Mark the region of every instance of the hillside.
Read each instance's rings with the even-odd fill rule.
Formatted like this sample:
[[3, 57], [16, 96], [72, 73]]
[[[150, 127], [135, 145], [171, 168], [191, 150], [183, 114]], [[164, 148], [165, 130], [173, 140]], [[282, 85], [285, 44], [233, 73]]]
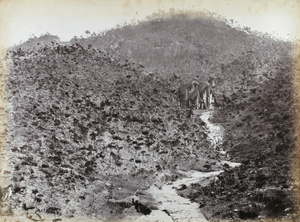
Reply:
[[217, 95], [223, 93], [228, 96], [241, 91], [250, 91], [254, 85], [259, 85], [275, 77], [280, 69], [288, 68], [290, 64], [290, 53], [293, 47], [291, 43], [272, 38], [266, 34], [251, 31], [249, 27], [235, 28], [231, 27], [232, 21], [226, 20], [208, 12], [198, 12], [190, 11], [168, 12], [161, 11], [148, 17], [147, 21], [140, 21], [135, 24], [128, 24], [97, 34], [93, 33], [87, 38], [74, 37], [70, 42], [61, 43], [58, 37], [47, 33], [39, 37], [33, 37], [24, 43], [12, 49], [16, 52], [18, 47], [25, 51], [38, 50], [46, 46], [53, 46], [57, 43], [68, 45], [78, 43], [85, 48], [92, 47], [108, 53], [115, 58], [132, 61], [143, 66], [146, 73], [154, 73], [165, 78], [179, 77], [178, 81], [172, 86], [174, 91], [180, 81], [187, 81], [192, 78], [197, 78], [201, 80], [215, 79]]
[[[45, 47], [27, 56], [11, 56], [11, 72], [7, 84], [9, 95], [8, 100], [11, 105], [11, 127], [10, 135], [11, 163], [14, 169], [12, 177], [15, 187], [12, 204], [13, 208], [35, 209], [42, 213], [58, 214], [66, 216], [91, 216], [107, 218], [112, 217], [122, 217], [122, 211], [132, 205], [130, 200], [126, 199], [135, 193], [137, 189], [143, 189], [155, 182], [157, 173], [167, 171], [172, 172], [177, 169], [184, 170], [206, 170], [206, 165], [212, 162], [217, 165], [211, 152], [202, 121], [198, 118], [190, 118], [189, 114], [179, 108], [169, 89], [169, 83], [144, 75], [141, 67], [132, 63], [113, 59], [107, 54], [92, 48], [87, 50], [78, 45], [69, 46], [59, 45], [52, 47]], [[9, 211], [8, 209], [1, 212], [5, 216]], [[177, 173], [171, 173], [174, 177]]]
[[166, 77], [174, 74], [178, 76], [184, 81], [192, 77], [197, 77], [202, 80], [206, 80], [210, 77], [216, 79], [217, 90], [229, 94], [252, 85], [261, 83], [276, 76], [277, 68], [285, 65], [287, 61], [292, 45], [288, 43], [280, 41], [259, 33], [252, 32], [246, 27], [238, 29], [231, 27], [228, 21], [219, 18], [208, 13], [198, 12], [185, 12], [173, 14], [161, 12], [150, 17], [148, 21], [142, 21], [135, 25], [127, 25], [87, 38], [77, 38], [70, 41], [77, 42], [86, 47], [90, 44], [94, 47], [102, 49], [115, 56], [124, 59], [129, 59], [137, 63], [144, 65], [148, 72], [159, 73]]
[[18, 45], [16, 45], [10, 48], [11, 51], [17, 51], [20, 49], [25, 52], [28, 52], [38, 50], [45, 47], [46, 46], [52, 46], [56, 43], [61, 43], [59, 37], [54, 35], [51, 35], [50, 33], [46, 33], [39, 36], [40, 37], [33, 36], [24, 42]]
[[291, 68], [280, 71], [279, 75], [258, 88], [250, 94], [240, 94], [232, 97], [233, 102], [226, 107], [215, 112], [214, 121], [221, 123], [225, 128], [226, 134], [223, 145], [223, 149], [227, 151], [230, 157], [236, 161], [242, 162], [241, 168], [233, 169], [229, 169], [222, 174], [218, 176], [218, 180], [211, 183], [211, 186], [204, 188], [196, 184], [189, 190], [182, 192], [182, 196], [187, 196], [202, 205], [202, 209], [208, 218], [238, 219], [254, 219], [258, 217], [279, 218], [287, 214], [291, 216], [287, 220], [297, 220], [293, 212], [297, 212], [299, 207], [296, 203], [295, 194], [299, 188], [294, 182], [292, 177], [293, 173], [292, 164], [292, 160], [296, 158], [295, 146], [294, 142], [293, 119], [295, 113], [292, 94], [292, 77]]
[[[297, 221], [296, 212], [299, 206], [293, 200], [293, 192], [298, 189], [291, 176], [291, 162], [294, 157], [293, 117], [294, 113], [292, 62], [292, 45], [249, 30], [232, 28], [227, 21], [208, 13], [172, 14], [158, 13], [134, 25], [125, 25], [88, 38], [74, 38], [68, 43], [62, 43], [50, 34], [40, 38], [33, 38], [13, 49], [7, 56], [11, 72], [7, 81], [9, 111], [11, 128], [8, 132], [12, 142], [8, 145], [11, 151], [12, 180], [15, 185], [10, 205], [1, 202], [3, 216], [16, 213], [11, 209], [35, 210], [42, 213], [71, 217], [80, 215], [99, 218], [123, 218], [128, 210], [143, 209], [147, 212], [153, 206], [133, 204], [130, 199], [137, 191], [142, 193], [159, 179], [159, 175], [166, 175], [165, 184], [172, 182], [191, 170], [203, 172], [225, 170], [203, 186], [198, 182], [191, 185], [182, 184], [177, 190], [179, 194], [198, 204], [206, 218], [212, 221], [222, 219], [244, 220], [248, 219], [285, 217]], [[221, 124], [225, 130], [222, 147], [226, 152], [225, 157], [214, 150], [210, 143], [207, 125], [196, 115], [179, 107], [176, 91], [181, 82], [188, 82], [192, 77], [201, 80], [215, 80], [216, 84], [214, 88], [220, 107], [214, 110], [214, 116], [210, 121]], [[228, 164], [221, 164], [221, 159], [240, 162], [242, 166], [231, 169]]]

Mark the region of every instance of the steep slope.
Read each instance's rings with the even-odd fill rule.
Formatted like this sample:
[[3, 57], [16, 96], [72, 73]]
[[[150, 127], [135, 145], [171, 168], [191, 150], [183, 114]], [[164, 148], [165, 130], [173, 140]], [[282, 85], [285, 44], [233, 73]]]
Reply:
[[[124, 209], [132, 206], [130, 197], [138, 189], [142, 189], [152, 184], [156, 179], [156, 172], [167, 171], [172, 172], [177, 169], [186, 170], [206, 170], [206, 164], [214, 161], [204, 130], [204, 125], [200, 119], [187, 116], [186, 112], [179, 109], [177, 101], [173, 99], [168, 82], [144, 75], [141, 67], [130, 62], [113, 59], [107, 54], [92, 48], [87, 50], [78, 45], [67, 46], [59, 45], [53, 47], [44, 47], [38, 51], [25, 56], [14, 55], [11, 59], [11, 73], [7, 84], [9, 95], [8, 100], [11, 105], [11, 144], [14, 188], [12, 205], [17, 209], [21, 206], [24, 210], [35, 209], [41, 213], [103, 217], [121, 217]], [[4, 215], [10, 211], [1, 211]]]
[[246, 27], [243, 29], [232, 28], [227, 21], [214, 16], [209, 13], [197, 12], [165, 13], [161, 13], [151, 16], [148, 21], [142, 21], [135, 25], [128, 25], [110, 30], [99, 35], [94, 35], [88, 38], [74, 38], [71, 42], [77, 42], [86, 47], [90, 44], [95, 47], [100, 48], [108, 52], [117, 57], [123, 58], [127, 58], [140, 64], [144, 65], [149, 72], [157, 72], [167, 77], [171, 76], [175, 74], [185, 81], [193, 77], [197, 77], [202, 80], [206, 80], [210, 78], [214, 78], [220, 92], [224, 91], [230, 94], [240, 89], [244, 89], [253, 82], [259, 84], [269, 79], [274, 77], [274, 72], [280, 65], [281, 61], [288, 57], [291, 48], [291, 44], [270, 38], [266, 35], [252, 32]]
[[[27, 188], [24, 194], [17, 190], [13, 200], [25, 209], [32, 206], [42, 212], [59, 213], [72, 216], [78, 214], [109, 217], [122, 215], [123, 210], [131, 205], [127, 198], [137, 189], [146, 187], [155, 181], [155, 172], [179, 168], [183, 170], [193, 169], [207, 170], [205, 166], [213, 166], [217, 157], [209, 149], [203, 122], [198, 118], [188, 118], [187, 113], [179, 108], [174, 93], [181, 81], [187, 81], [194, 76], [203, 81], [213, 77], [216, 82], [216, 93], [219, 99], [224, 95], [229, 102], [216, 112], [215, 121], [223, 124], [226, 131], [223, 147], [235, 161], [242, 162], [242, 166], [236, 169], [228, 169], [205, 189], [197, 184], [182, 190], [181, 194], [199, 203], [208, 218], [249, 219], [260, 217], [277, 217], [291, 215], [297, 206], [293, 204], [292, 191], [292, 179], [289, 173], [293, 148], [292, 113], [293, 109], [291, 77], [291, 44], [263, 36], [230, 27], [227, 22], [204, 13], [200, 17], [183, 14], [165, 16], [159, 15], [136, 25], [126, 25], [86, 39], [74, 38], [70, 44], [41, 47], [37, 50], [13, 53], [9, 86], [14, 128], [12, 149], [13, 153], [14, 181], [20, 187]], [[57, 191], [57, 196], [50, 196]]]
[[288, 69], [282, 69], [275, 78], [258, 87], [249, 94], [242, 93], [232, 96], [233, 103], [216, 112], [214, 121], [224, 124], [226, 135], [224, 139], [223, 147], [234, 160], [242, 163], [241, 167], [228, 170], [219, 176], [217, 180], [211, 183], [210, 187], [202, 188], [196, 185], [189, 192], [183, 193], [195, 201], [200, 203], [207, 217], [211, 218], [236, 219], [254, 219], [258, 217], [263, 218], [278, 218], [282, 216], [287, 216], [287, 220], [295, 220], [299, 219], [299, 214], [294, 214], [298, 210], [294, 197], [295, 192], [298, 188], [295, 186], [292, 175], [292, 162], [295, 157], [293, 123], [294, 107], [292, 95], [292, 66]]

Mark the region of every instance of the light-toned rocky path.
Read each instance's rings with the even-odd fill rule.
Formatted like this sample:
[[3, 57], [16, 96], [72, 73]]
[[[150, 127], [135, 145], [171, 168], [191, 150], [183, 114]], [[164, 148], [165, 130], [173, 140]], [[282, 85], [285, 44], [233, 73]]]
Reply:
[[[158, 210], [153, 210], [150, 215], [145, 215], [134, 220], [136, 221], [174, 221], [191, 222], [196, 221], [203, 222], [207, 221], [201, 212], [198, 203], [193, 203], [189, 200], [178, 195], [176, 190], [184, 185], [188, 186], [194, 183], [199, 183], [204, 186], [208, 184], [209, 180], [223, 172], [223, 170], [221, 170], [210, 172], [201, 172], [193, 170], [187, 172], [181, 171], [179, 172], [185, 177], [173, 182], [165, 183], [160, 186], [156, 184], [152, 185], [148, 190], [139, 192], [139, 195], [134, 198], [142, 203], [146, 200], [146, 205], [155, 206]], [[206, 123], [209, 137], [214, 148], [222, 144], [224, 129], [222, 126], [210, 122], [209, 119], [213, 111], [196, 111], [195, 114], [199, 115], [202, 120]], [[234, 163], [227, 161], [221, 161], [227, 164], [231, 167], [235, 167], [241, 165], [238, 163]]]

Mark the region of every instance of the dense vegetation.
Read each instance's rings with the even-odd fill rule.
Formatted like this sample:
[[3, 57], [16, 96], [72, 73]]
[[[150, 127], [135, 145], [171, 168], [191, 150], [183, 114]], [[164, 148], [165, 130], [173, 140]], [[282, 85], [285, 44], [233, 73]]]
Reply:
[[9, 91], [8, 101], [12, 106], [12, 163], [14, 167], [13, 181], [26, 189], [23, 193], [16, 191], [14, 206], [33, 207], [41, 212], [106, 217], [122, 215], [123, 209], [132, 206], [127, 198], [138, 189], [144, 188], [153, 183], [156, 171], [170, 172], [171, 177], [176, 178], [176, 169], [187, 170], [194, 169], [203, 171], [212, 166], [218, 167], [218, 158], [212, 151], [206, 138], [205, 127], [199, 118], [180, 109], [175, 93], [179, 83], [195, 78], [202, 80], [214, 79], [216, 83], [215, 89], [218, 100], [222, 103], [222, 93], [231, 101], [215, 112], [214, 121], [224, 124], [226, 132], [224, 148], [233, 160], [243, 163], [238, 169], [228, 169], [206, 188], [196, 184], [180, 191], [182, 195], [200, 203], [203, 211], [208, 218], [251, 219], [261, 216], [276, 217], [292, 214], [297, 208], [292, 197], [294, 186], [290, 175], [291, 159], [294, 155], [292, 119], [293, 113], [292, 86], [292, 44], [244, 29], [233, 29], [229, 22], [205, 13], [174, 14], [156, 13], [146, 21], [120, 27], [86, 38], [73, 38], [70, 43], [59, 43], [57, 37], [49, 35], [31, 39], [11, 51], [11, 72], [7, 84]]
[[[162, 171], [172, 171], [177, 168], [184, 170], [194, 169], [203, 170], [208, 162], [215, 162], [210, 152], [201, 120], [197, 118], [190, 118], [189, 114], [179, 109], [178, 103], [172, 96], [168, 82], [144, 75], [140, 66], [129, 62], [119, 61], [100, 51], [93, 49], [84, 49], [79, 44], [70, 46], [57, 45], [53, 47], [45, 47], [28, 55], [20, 56], [21, 51], [12, 57], [11, 72], [7, 85], [9, 92], [8, 100], [12, 106], [11, 124], [13, 124], [11, 132], [12, 143], [11, 148], [13, 155], [11, 160], [14, 167], [13, 181], [27, 190], [22, 193], [20, 188], [13, 197], [15, 206], [21, 204], [24, 209], [34, 208], [47, 213], [52, 212], [70, 216], [75, 215], [85, 215], [101, 217], [122, 216], [122, 212], [117, 210], [131, 206], [131, 200], [124, 200], [137, 190], [146, 187], [155, 181], [155, 173]], [[115, 201], [121, 201], [122, 208], [117, 204], [109, 205]]]
[[[293, 110], [291, 70], [287, 69], [280, 72], [277, 77], [272, 80], [267, 81], [267, 85], [260, 86], [250, 94], [231, 95], [232, 104], [216, 112], [214, 121], [220, 122], [225, 126], [226, 134], [223, 147], [233, 159], [242, 163], [241, 167], [234, 169], [229, 169], [219, 176], [217, 181], [212, 182], [210, 186], [205, 188], [195, 185], [181, 194], [187, 196], [200, 203], [207, 217], [212, 218], [216, 217], [233, 219], [237, 218], [244, 219], [254, 219], [260, 216], [276, 218], [294, 212], [298, 208], [293, 204], [295, 192], [298, 188], [294, 185], [292, 177], [292, 159], [295, 159], [293, 123]], [[298, 220], [296, 218], [290, 218], [290, 220]]]
[[262, 83], [267, 80], [273, 78], [278, 73], [278, 69], [284, 69], [290, 66], [290, 52], [293, 46], [289, 43], [274, 39], [261, 33], [257, 33], [253, 32], [248, 28], [239, 29], [231, 28], [229, 21], [223, 20], [207, 13], [194, 12], [177, 14], [167, 13], [160, 12], [150, 17], [151, 20], [140, 22], [135, 25], [126, 25], [85, 39], [75, 38], [70, 42], [77, 42], [86, 47], [90, 44], [94, 47], [103, 49], [107, 52], [124, 59], [129, 59], [145, 66], [149, 72], [159, 73], [164, 76], [171, 76], [175, 74], [185, 80], [192, 77], [199, 77], [202, 81], [212, 77], [216, 80], [218, 87], [217, 91], [235, 92], [241, 89], [247, 89], [258, 83]]

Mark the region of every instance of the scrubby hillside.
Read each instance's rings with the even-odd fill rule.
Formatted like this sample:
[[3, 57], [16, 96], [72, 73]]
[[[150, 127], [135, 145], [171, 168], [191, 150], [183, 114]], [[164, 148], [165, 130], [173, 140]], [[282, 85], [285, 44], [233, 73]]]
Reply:
[[192, 77], [199, 77], [200, 80], [206, 80], [209, 78], [215, 78], [218, 92], [224, 92], [230, 94], [241, 89], [247, 89], [253, 85], [261, 83], [275, 77], [278, 67], [282, 68], [285, 64], [287, 57], [288, 59], [292, 44], [274, 39], [261, 33], [252, 32], [248, 27], [237, 29], [230, 26], [231, 22], [207, 13], [201, 12], [186, 12], [172, 13], [161, 12], [154, 14], [146, 21], [142, 21], [135, 25], [127, 25], [107, 31], [98, 35], [94, 35], [87, 38], [73, 38], [72, 42], [77, 42], [86, 47], [90, 44], [96, 48], [100, 48], [118, 57], [132, 60], [140, 64], [144, 65], [149, 72], [157, 72], [165, 76], [171, 76], [174, 74], [186, 81]]
[[[214, 162], [206, 137], [203, 124], [199, 118], [190, 118], [189, 114], [179, 109], [177, 101], [173, 98], [169, 88], [170, 83], [160, 78], [145, 76], [141, 67], [130, 62], [113, 59], [107, 54], [92, 48], [86, 50], [79, 45], [66, 46], [58, 45], [54, 47], [45, 47], [26, 56], [14, 55], [11, 59], [11, 72], [7, 84], [9, 95], [8, 101], [11, 105], [11, 142], [14, 190], [12, 206], [21, 207], [25, 210], [34, 209], [42, 213], [104, 217], [121, 217], [123, 209], [132, 206], [130, 197], [138, 189], [143, 189], [155, 181], [157, 171], [172, 172], [176, 169], [187, 170], [205, 170], [208, 163]], [[10, 213], [3, 210], [2, 214]]]
[[256, 88], [249, 94], [242, 93], [231, 95], [232, 102], [222, 109], [215, 112], [215, 121], [223, 124], [225, 128], [226, 134], [223, 147], [234, 161], [242, 162], [241, 167], [234, 169], [230, 169], [218, 176], [218, 180], [212, 182], [210, 186], [205, 188], [196, 185], [189, 190], [181, 193], [200, 203], [207, 217], [211, 218], [236, 219], [256, 219], [258, 216], [263, 217], [278, 218], [281, 216], [289, 215], [288, 220], [296, 220], [297, 216], [292, 214], [299, 209], [294, 198], [295, 192], [298, 188], [295, 185], [292, 178], [292, 160], [296, 158], [295, 151], [293, 124], [294, 105], [292, 96], [293, 92], [292, 75], [292, 67], [290, 64], [290, 68], [282, 69], [275, 78]]
[[16, 45], [10, 48], [11, 51], [17, 51], [20, 49], [25, 52], [29, 52], [33, 50], [38, 50], [45, 47], [46, 46], [52, 46], [56, 43], [58, 43], [60, 42], [60, 38], [58, 36], [52, 35], [49, 33], [45, 33], [38, 37], [34, 36], [31, 37], [23, 43], [19, 45]]
[[[260, 217], [277, 217], [291, 215], [297, 207], [293, 202], [292, 192], [294, 188], [290, 174], [291, 160], [293, 156], [293, 136], [292, 63], [291, 54], [292, 44], [244, 29], [233, 29], [227, 21], [206, 13], [174, 14], [159, 13], [146, 21], [133, 25], [127, 25], [87, 38], [75, 38], [69, 43], [62, 44], [55, 40], [50, 44], [41, 44], [33, 49], [36, 38], [20, 46], [25, 52], [16, 48], [11, 54], [11, 72], [7, 85], [9, 94], [8, 101], [11, 105], [11, 124], [13, 180], [17, 187], [12, 198], [14, 207], [21, 207], [26, 210], [35, 208], [39, 212], [72, 216], [81, 215], [110, 217], [123, 216], [123, 210], [133, 205], [128, 198], [138, 189], [146, 188], [155, 181], [157, 172], [167, 172], [175, 179], [177, 169], [186, 170], [194, 169], [202, 171], [213, 170], [219, 167], [217, 153], [211, 152], [204, 124], [199, 118], [180, 108], [175, 93], [179, 84], [195, 77], [201, 80], [215, 79], [215, 94], [223, 106], [215, 112], [214, 121], [222, 124], [225, 128], [224, 149], [232, 160], [242, 163], [241, 167], [226, 170], [206, 188], [194, 183], [191, 187], [183, 186], [179, 193], [200, 204], [201, 209], [208, 218], [253, 219]], [[3, 210], [3, 214], [11, 213]]]
[[[216, 92], [228, 95], [242, 91], [249, 91], [255, 86], [275, 77], [280, 69], [288, 68], [290, 53], [292, 49], [292, 44], [271, 37], [265, 34], [251, 31], [249, 27], [237, 28], [232, 27], [234, 21], [229, 21], [207, 12], [181, 11], [177, 12], [171, 10], [170, 12], [161, 11], [153, 14], [145, 21], [140, 21], [135, 24], [128, 24], [97, 34], [93, 33], [88, 37], [74, 37], [70, 42], [74, 44], [78, 43], [85, 48], [91, 46], [105, 52], [119, 59], [132, 61], [145, 67], [145, 72], [157, 74], [166, 78], [177, 76], [182, 81], [187, 81], [195, 77], [202, 81], [214, 78], [216, 85]], [[38, 49], [47, 45], [53, 45], [59, 41], [58, 36], [53, 36], [48, 33], [39, 37], [33, 37], [19, 46], [24, 50]]]

